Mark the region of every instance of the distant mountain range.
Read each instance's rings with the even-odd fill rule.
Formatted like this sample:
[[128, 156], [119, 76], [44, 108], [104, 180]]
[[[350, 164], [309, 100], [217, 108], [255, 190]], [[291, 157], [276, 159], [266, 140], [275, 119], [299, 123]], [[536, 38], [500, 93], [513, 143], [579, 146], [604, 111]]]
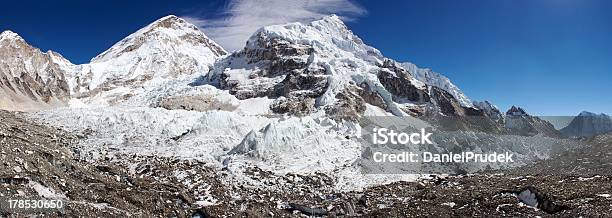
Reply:
[[591, 112], [583, 111], [571, 121], [569, 125], [565, 127], [560, 130], [563, 135], [570, 137], [589, 137], [593, 136], [607, 133], [612, 132], [612, 120], [610, 116], [602, 113], [600, 114], [593, 113]]

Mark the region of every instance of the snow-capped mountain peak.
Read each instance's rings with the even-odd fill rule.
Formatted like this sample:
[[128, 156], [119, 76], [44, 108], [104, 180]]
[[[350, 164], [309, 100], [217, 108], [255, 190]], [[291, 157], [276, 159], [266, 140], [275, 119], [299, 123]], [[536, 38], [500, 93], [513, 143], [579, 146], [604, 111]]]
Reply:
[[0, 109], [27, 111], [32, 110], [37, 110], [55, 105], [61, 105], [63, 101], [69, 98], [68, 87], [65, 78], [68, 69], [72, 64], [60, 55], [51, 51], [45, 53], [29, 44], [16, 33], [7, 30], [0, 34]]
[[[92, 59], [91, 63], [79, 66], [69, 82], [72, 92], [83, 98], [101, 95], [102, 102], [128, 98], [146, 91], [142, 89], [148, 89], [170, 80], [189, 77], [196, 77], [206, 74], [213, 65], [217, 58], [225, 54], [225, 50], [209, 38], [194, 25], [174, 15], [170, 15], [161, 18], [131, 34], [114, 45], [104, 52]], [[105, 96], [104, 92], [116, 89], [111, 96]]]
[[582, 111], [582, 112], [578, 114], [578, 116], [585, 117], [607, 117], [607, 115], [603, 113], [599, 114], [587, 111]]
[[147, 42], [156, 42], [160, 44], [173, 44], [184, 43], [196, 46], [203, 44], [210, 49], [213, 55], [218, 56], [222, 55], [226, 53], [224, 49], [216, 43], [210, 39], [194, 25], [174, 15], [169, 15], [159, 19], [135, 32], [118, 42], [109, 49], [95, 57], [91, 61], [92, 63], [101, 62], [114, 58], [116, 58], [124, 53], [128, 53], [136, 50], [146, 45]]
[[246, 49], [259, 49], [263, 46], [262, 43], [266, 41], [271, 42], [277, 40], [282, 40], [292, 44], [300, 44], [312, 46], [316, 52], [321, 53], [328, 52], [337, 56], [338, 51], [345, 51], [348, 55], [372, 62], [382, 64], [383, 55], [376, 49], [367, 45], [358, 37], [353, 34], [339, 17], [335, 15], [331, 15], [307, 24], [297, 22], [281, 25], [274, 25], [263, 27], [253, 34], [247, 42]]
[[[324, 111], [329, 115], [354, 119], [365, 113], [368, 107], [375, 114], [393, 114], [398, 116], [431, 114], [462, 115], [473, 112], [477, 115], [480, 111], [473, 111], [471, 102], [447, 78], [444, 86], [430, 79], [430, 85], [415, 78], [414, 74], [395, 61], [385, 57], [376, 49], [367, 45], [357, 36], [336, 16], [332, 15], [309, 23], [294, 23], [267, 26], [260, 29], [251, 36], [243, 49], [234, 53], [218, 63], [208, 77], [213, 81], [219, 81], [220, 88], [228, 90], [240, 100], [263, 97], [275, 99], [271, 106], [272, 112], [279, 113], [308, 114], [314, 111]], [[435, 79], [441, 80], [446, 77], [438, 75]], [[454, 94], [448, 91], [455, 90]]]
[[507, 116], [529, 116], [525, 110], [523, 108], [519, 107], [513, 105], [506, 113]]
[[0, 41], [5, 40], [22, 40], [23, 42], [23, 38], [16, 33], [11, 31], [12, 30], [6, 30], [1, 33], [0, 34]]
[[564, 135], [569, 136], [585, 136], [589, 137], [595, 135], [612, 132], [612, 118], [604, 113], [598, 114], [586, 111], [583, 111], [574, 118], [567, 127], [564, 127], [561, 131]]

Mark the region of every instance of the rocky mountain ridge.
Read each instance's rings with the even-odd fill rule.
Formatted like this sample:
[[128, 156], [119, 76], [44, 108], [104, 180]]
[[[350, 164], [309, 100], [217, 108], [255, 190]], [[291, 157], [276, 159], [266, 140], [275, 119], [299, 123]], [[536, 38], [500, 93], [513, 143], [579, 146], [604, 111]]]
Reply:
[[[208, 77], [211, 82], [228, 91], [240, 100], [263, 97], [274, 99], [270, 106], [273, 112], [282, 114], [303, 115], [323, 110], [330, 116], [342, 119], [355, 119], [373, 110], [398, 116], [421, 116], [442, 114], [448, 116], [485, 115], [474, 107], [466, 96], [446, 78], [428, 71], [412, 67], [407, 70], [403, 64], [384, 57], [379, 51], [365, 44], [359, 37], [355, 36], [337, 16], [330, 16], [307, 24], [295, 23], [268, 26], [260, 29], [248, 40], [245, 48], [220, 60]], [[415, 74], [427, 82], [420, 81]], [[445, 80], [440, 83], [435, 80]]]
[[557, 138], [561, 137], [561, 133], [557, 130], [554, 127], [551, 123], [538, 117], [529, 115], [524, 109], [520, 107], [513, 106], [506, 112], [505, 123], [505, 127], [509, 129], [513, 133], [521, 135], [536, 135], [540, 134], [543, 135]]
[[141, 95], [162, 83], [183, 78], [194, 78], [208, 72], [217, 58], [225, 54], [225, 50], [211, 40], [195, 26], [176, 16], [170, 15], [159, 19], [123, 39], [101, 54], [92, 59], [88, 64], [74, 65], [60, 55], [51, 51], [43, 53], [29, 44], [15, 33], [8, 31], [3, 32], [0, 47], [0, 55], [2, 55], [2, 64], [0, 70], [3, 74], [3, 99], [3, 103], [0, 108], [14, 110], [38, 110], [55, 105], [66, 105], [69, 101], [77, 99], [80, 104], [101, 104], [112, 105], [137, 95]]
[[28, 44], [25, 40], [15, 33], [7, 30], [0, 34], [0, 109], [17, 110], [22, 110], [29, 111], [63, 105], [71, 96], [66, 76], [69, 70], [70, 62], [57, 53], [52, 51], [43, 52], [36, 48]]
[[604, 134], [612, 131], [612, 118], [604, 113], [596, 114], [591, 112], [583, 111], [571, 121], [569, 125], [560, 130], [565, 136], [572, 137], [590, 137], [596, 135]]

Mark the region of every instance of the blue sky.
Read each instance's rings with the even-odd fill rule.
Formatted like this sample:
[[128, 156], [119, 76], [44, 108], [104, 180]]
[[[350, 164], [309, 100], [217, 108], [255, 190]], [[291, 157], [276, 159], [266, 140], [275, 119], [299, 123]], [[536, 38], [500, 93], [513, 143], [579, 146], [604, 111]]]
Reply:
[[84, 63], [132, 32], [164, 15], [175, 14], [186, 18], [202, 27], [204, 31], [225, 46], [231, 48], [239, 47], [250, 32], [262, 25], [295, 21], [305, 21], [324, 14], [337, 13], [345, 18], [349, 27], [367, 43], [379, 49], [384, 55], [400, 61], [408, 61], [446, 75], [470, 97], [475, 100], [490, 100], [504, 110], [514, 104], [522, 106], [530, 113], [541, 115], [574, 115], [583, 110], [612, 114], [612, 28], [612, 0], [463, 0], [375, 1], [324, 0], [307, 2], [296, 0], [216, 1], [79, 1], [45, 1], [37, 2], [15, 1], [4, 2], [0, 12], [0, 30], [11, 29], [42, 50], [50, 49], [59, 52], [74, 63]]

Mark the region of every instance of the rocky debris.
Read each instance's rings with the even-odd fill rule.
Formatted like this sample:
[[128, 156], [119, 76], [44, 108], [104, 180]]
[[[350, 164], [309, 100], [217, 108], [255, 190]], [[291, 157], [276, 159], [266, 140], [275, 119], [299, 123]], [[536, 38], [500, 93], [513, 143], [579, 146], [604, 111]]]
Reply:
[[529, 186], [516, 193], [519, 200], [524, 203], [530, 206], [539, 208], [548, 213], [553, 214], [558, 212], [562, 210], [568, 209], [569, 207], [556, 205], [549, 197], [542, 193], [536, 188], [532, 186]]
[[[432, 217], [449, 216], [454, 217], [475, 216], [479, 217], [518, 216], [564, 217], [609, 215], [612, 211], [609, 206], [612, 202], [612, 198], [594, 197], [601, 193], [609, 193], [611, 177], [599, 177], [589, 180], [580, 180], [573, 176], [546, 175], [532, 176], [498, 175], [488, 175], [453, 176], [435, 179], [424, 178], [414, 182], [399, 182], [367, 188], [361, 191], [337, 192], [313, 185], [307, 181], [299, 182], [303, 188], [284, 191], [278, 190], [274, 191], [258, 190], [246, 188], [238, 192], [246, 199], [225, 201], [207, 208], [213, 216], [274, 216], [288, 217], [315, 216], [348, 217], [360, 216], [367, 217], [389, 216], [394, 217]], [[532, 207], [520, 201], [515, 194], [503, 194], [508, 190], [523, 190], [523, 187], [537, 186], [543, 190], [538, 190], [538, 196], [555, 196], [554, 205], [563, 205], [561, 210], [551, 213], [544, 206]], [[276, 186], [286, 179], [295, 175], [288, 175], [280, 177], [260, 172], [252, 176], [261, 175], [255, 178], [267, 181], [276, 181], [270, 184]], [[281, 180], [267, 180], [274, 177]], [[244, 208], [238, 211], [234, 208]], [[287, 204], [282, 202], [292, 202]]]
[[560, 130], [564, 136], [573, 137], [589, 137], [610, 132], [612, 132], [612, 118], [605, 114], [597, 114], [589, 112], [583, 111], [571, 121], [569, 125]]
[[537, 117], [529, 115], [525, 110], [519, 107], [513, 106], [506, 112], [505, 126], [509, 131], [510, 133], [519, 135], [530, 136], [536, 135], [540, 134], [545, 136], [558, 138], [562, 137], [561, 133], [549, 122], [541, 119]]
[[[528, 176], [523, 169], [517, 169], [518, 174], [474, 175], [424, 178], [414, 182], [400, 182], [370, 187], [360, 191], [339, 192], [332, 187], [339, 181], [323, 173], [299, 174], [277, 174], [249, 165], [237, 168], [230, 165], [222, 169], [211, 168], [196, 160], [180, 160], [153, 156], [121, 155], [107, 157], [95, 162], [83, 162], [72, 151], [71, 142], [75, 137], [54, 129], [31, 124], [13, 113], [2, 112], [0, 126], [1, 143], [0, 150], [2, 168], [0, 168], [0, 196], [39, 196], [31, 184], [39, 184], [52, 190], [59, 196], [65, 196], [66, 207], [65, 214], [80, 216], [168, 216], [232, 217], [241, 216], [264, 217], [276, 216], [287, 217], [298, 217], [309, 214], [315, 216], [321, 215], [341, 217], [363, 216], [367, 217], [386, 216], [407, 216], [411, 217], [440, 216], [553, 216], [543, 207], [537, 209], [520, 204], [515, 195], [499, 194], [505, 190], [520, 190], [524, 187], [537, 186], [541, 195], [554, 196], [554, 205], [563, 205], [568, 207], [553, 214], [558, 217], [611, 215], [612, 198], [606, 197], [612, 189], [612, 176], [581, 177], [576, 175], [546, 174]], [[594, 140], [603, 143], [609, 143], [611, 137], [600, 137]], [[13, 167], [20, 167], [22, 172], [14, 172]], [[16, 214], [1, 214], [8, 217]], [[58, 217], [62, 214], [50, 214]]]
[[[604, 191], [609, 185], [591, 190], [587, 188], [597, 185], [579, 181], [563, 183], [557, 182], [570, 177], [558, 176], [531, 176], [515, 177], [511, 175], [475, 175], [469, 176], [446, 177], [442, 182], [436, 179], [428, 179], [417, 182], [400, 182], [388, 185], [373, 187], [365, 191], [370, 197], [373, 206], [366, 208], [368, 216], [395, 216], [424, 217], [455, 216], [459, 217], [470, 216], [496, 217], [501, 216], [523, 216], [560, 217], [585, 216], [593, 215], [601, 211], [605, 214], [612, 213], [610, 209], [605, 207], [610, 204], [610, 199], [590, 199], [590, 194]], [[534, 209], [537, 207], [527, 207], [518, 200], [515, 194], [503, 194], [504, 190], [511, 189], [520, 190], [531, 185], [537, 185], [545, 189], [537, 192], [539, 196], [543, 196], [545, 192], [555, 196], [558, 204], [567, 205], [563, 210], [559, 210], [552, 214], [542, 209]], [[611, 178], [596, 179], [593, 183], [602, 184]], [[579, 187], [586, 184], [587, 187]]]
[[332, 105], [328, 105], [325, 109], [327, 115], [333, 119], [340, 120], [345, 120], [356, 121], [362, 116], [366, 109], [365, 102], [361, 96], [359, 95], [361, 88], [354, 86], [350, 86], [337, 94], [336, 95], [337, 102]]
[[43, 52], [27, 43], [24, 39], [12, 32], [7, 30], [0, 35], [0, 109], [4, 109], [22, 111], [33, 111], [56, 106], [63, 105], [71, 96], [69, 87], [66, 76], [69, 69], [72, 64], [57, 53], [52, 51]]
[[[54, 217], [68, 214], [72, 216], [172, 216], [184, 217], [190, 215], [192, 211], [202, 207], [191, 200], [192, 196], [180, 193], [191, 193], [189, 187], [170, 179], [165, 180], [161, 179], [153, 180], [145, 175], [130, 174], [128, 165], [117, 164], [109, 162], [91, 163], [82, 161], [73, 151], [72, 145], [76, 137], [58, 130], [30, 123], [18, 114], [0, 111], [0, 166], [0, 198], [35, 198], [60, 199], [64, 201], [65, 208], [63, 212], [51, 211], [46, 215]], [[161, 161], [150, 167], [171, 166]], [[0, 211], [0, 216], [9, 216], [18, 215]], [[139, 159], [124, 157], [126, 161]]]
[[203, 95], [187, 96], [170, 96], [162, 99], [157, 106], [170, 110], [174, 110], [178, 109], [194, 111], [203, 111], [201, 112], [212, 110], [234, 111], [238, 107], [227, 102], [223, 102], [213, 96], [202, 94]]
[[600, 175], [612, 175], [612, 163], [609, 162], [612, 160], [612, 134], [607, 134], [581, 140], [589, 146], [580, 148], [569, 150], [556, 155], [546, 160], [541, 161], [531, 166], [521, 168], [521, 169], [515, 173], [542, 174], [575, 175], [590, 177]]
[[195, 212], [190, 216], [193, 218], [207, 218], [211, 217], [208, 213], [204, 208], [203, 208], [196, 210], [196, 212]]
[[282, 114], [287, 114], [297, 116], [304, 116], [309, 114], [315, 111], [315, 99], [311, 98], [292, 98], [280, 97], [275, 99], [270, 106], [271, 111], [275, 113]]

